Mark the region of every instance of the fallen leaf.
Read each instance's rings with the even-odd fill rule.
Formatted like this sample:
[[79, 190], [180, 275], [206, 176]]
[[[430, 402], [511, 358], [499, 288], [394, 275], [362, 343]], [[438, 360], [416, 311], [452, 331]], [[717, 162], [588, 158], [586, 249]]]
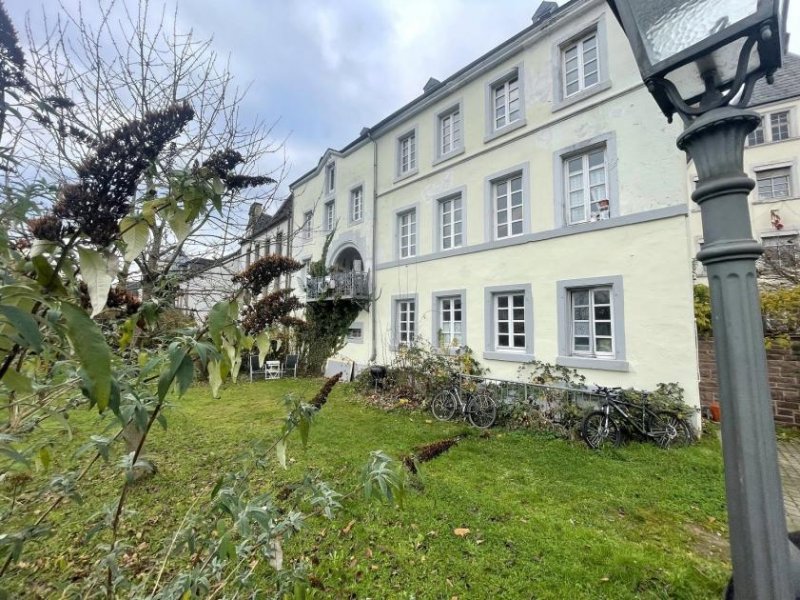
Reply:
[[609, 581], [609, 577], [603, 577], [599, 580], [602, 582], [607, 582]]
[[476, 540], [476, 544], [479, 545], [485, 542], [483, 541], [485, 540], [480, 539], [478, 540]]
[[465, 537], [469, 532], [470, 534], [470, 529], [466, 528], [455, 528], [453, 531], [455, 535], [461, 537]]
[[353, 526], [356, 522], [355, 520], [351, 520], [347, 525], [347, 526], [342, 529], [342, 534], [349, 534]]
[[371, 559], [373, 556], [373, 552], [369, 546], [366, 550], [366, 556]]

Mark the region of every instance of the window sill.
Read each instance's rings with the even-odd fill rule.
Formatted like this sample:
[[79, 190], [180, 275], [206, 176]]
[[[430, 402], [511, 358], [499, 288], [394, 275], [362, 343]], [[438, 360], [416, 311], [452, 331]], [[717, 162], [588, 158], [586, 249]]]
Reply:
[[484, 143], [487, 143], [506, 134], [526, 126], [528, 121], [524, 117], [501, 128], [488, 133], [484, 138]]
[[558, 356], [556, 359], [556, 365], [573, 368], [580, 368], [624, 372], [628, 372], [630, 368], [629, 362], [622, 360], [608, 359], [574, 356]]
[[408, 172], [396, 175], [393, 180], [393, 183], [398, 183], [415, 175], [418, 173], [418, 168], [409, 171]]
[[359, 218], [361, 219], [354, 220], [350, 220], [348, 223], [349, 226], [358, 225], [359, 225], [363, 223], [363, 218]]
[[461, 147], [446, 154], [438, 156], [432, 163], [432, 167], [438, 165], [451, 159], [464, 153], [465, 149], [462, 145]]
[[512, 362], [530, 362], [534, 360], [534, 356], [532, 353], [516, 352], [488, 351], [483, 351], [483, 358], [487, 360], [492, 360]]
[[566, 98], [554, 100], [551, 111], [553, 112], [557, 112], [595, 95], [611, 88], [611, 80], [608, 79], [576, 93]]
[[790, 197], [770, 199], [756, 199], [751, 202], [755, 205], [766, 204], [773, 204], [783, 202], [792, 201], [800, 199], [800, 197], [796, 196], [792, 196]]

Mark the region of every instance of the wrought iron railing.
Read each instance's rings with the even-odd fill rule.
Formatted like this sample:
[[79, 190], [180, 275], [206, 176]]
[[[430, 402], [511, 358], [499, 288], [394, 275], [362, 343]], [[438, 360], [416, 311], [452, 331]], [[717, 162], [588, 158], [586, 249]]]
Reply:
[[306, 295], [308, 301], [312, 301], [339, 298], [367, 299], [369, 295], [369, 273], [349, 271], [332, 273], [323, 277], [309, 278], [306, 283]]

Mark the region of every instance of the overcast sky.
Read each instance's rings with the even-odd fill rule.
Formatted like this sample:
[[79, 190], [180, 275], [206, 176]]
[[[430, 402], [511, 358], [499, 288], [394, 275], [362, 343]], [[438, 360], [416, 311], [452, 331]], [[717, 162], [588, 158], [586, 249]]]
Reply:
[[[251, 120], [279, 121], [275, 129], [276, 138], [286, 138], [286, 153], [290, 168], [285, 184], [314, 166], [327, 147], [340, 148], [355, 138], [362, 127], [374, 124], [421, 93], [424, 84], [430, 76], [443, 79], [530, 24], [530, 18], [541, 0], [184, 0], [179, 3], [179, 19], [186, 29], [191, 28], [204, 37], [213, 37], [218, 52], [231, 55], [231, 69], [244, 85], [250, 84], [242, 117]], [[28, 10], [34, 23], [41, 18], [41, 9], [54, 10], [58, 0], [4, 0], [19, 29]], [[791, 0], [789, 29], [800, 27], [800, 0]], [[800, 32], [792, 41], [791, 50], [800, 53]], [[74, 10], [79, 0], [61, 0], [67, 10]], [[83, 0], [86, 6], [96, 5], [96, 0]]]

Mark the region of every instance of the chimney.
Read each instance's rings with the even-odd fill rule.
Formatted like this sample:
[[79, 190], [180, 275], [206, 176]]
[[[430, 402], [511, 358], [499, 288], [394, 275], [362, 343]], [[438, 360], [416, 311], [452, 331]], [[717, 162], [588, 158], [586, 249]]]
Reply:
[[258, 218], [261, 214], [264, 206], [260, 203], [256, 202], [251, 205], [249, 211], [249, 215], [251, 219]]

